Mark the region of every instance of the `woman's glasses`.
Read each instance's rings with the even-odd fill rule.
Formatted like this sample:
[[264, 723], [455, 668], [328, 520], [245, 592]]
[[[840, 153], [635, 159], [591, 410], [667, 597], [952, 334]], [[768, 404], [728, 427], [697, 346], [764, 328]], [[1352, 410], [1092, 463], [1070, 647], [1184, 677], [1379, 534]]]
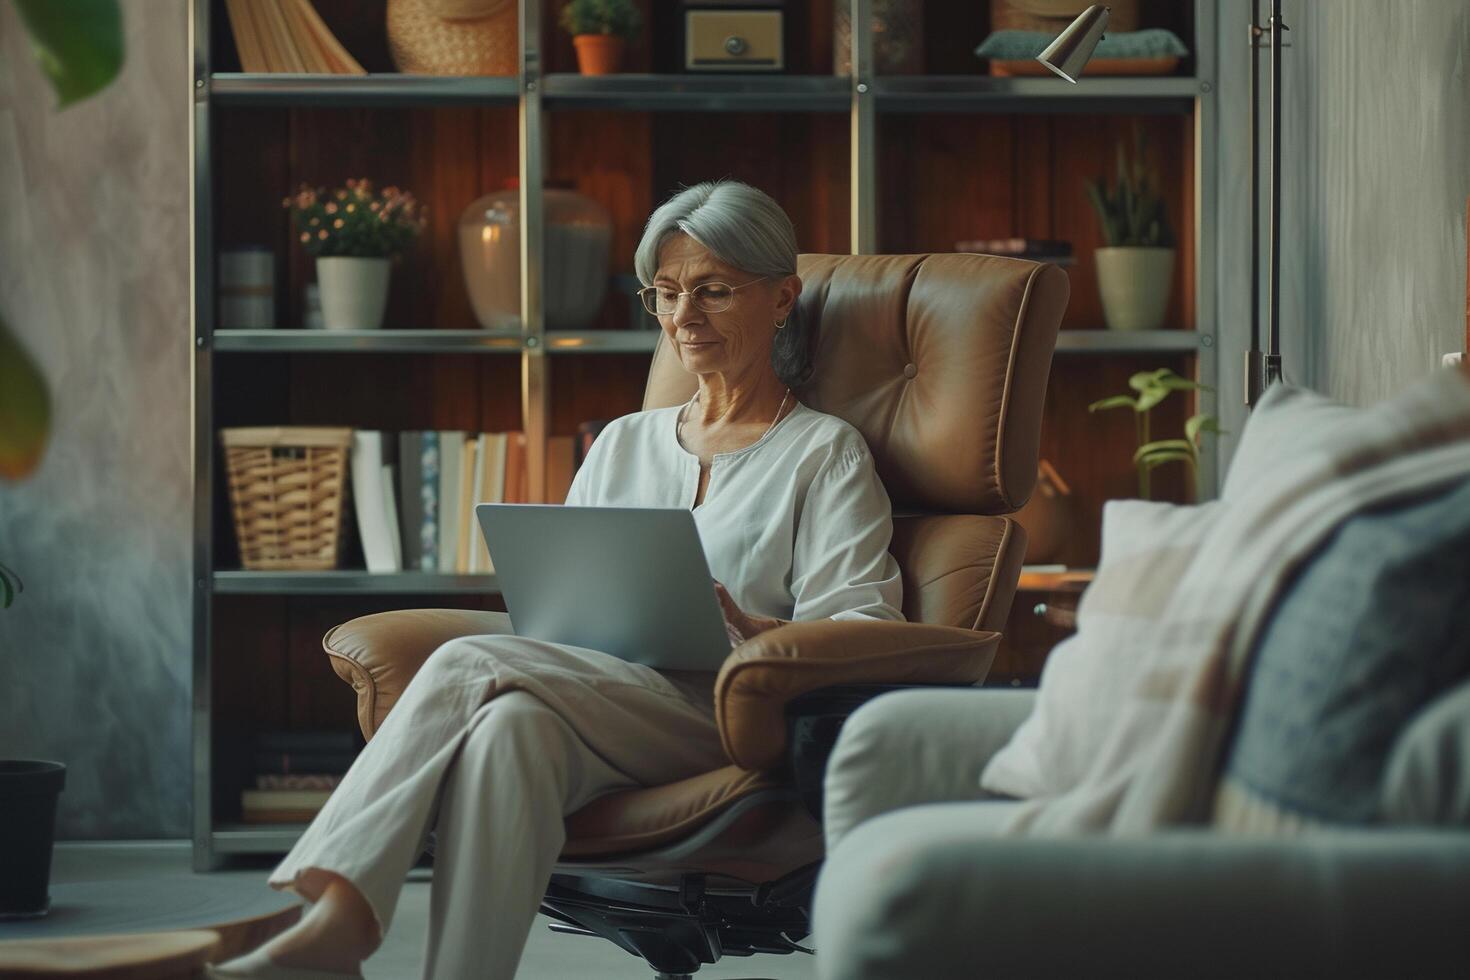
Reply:
[[656, 316], [672, 315], [675, 311], [680, 298], [688, 294], [693, 307], [704, 313], [719, 313], [728, 310], [733, 303], [735, 291], [763, 280], [763, 276], [749, 282], [733, 286], [724, 282], [712, 281], [703, 283], [689, 291], [680, 291], [668, 286], [649, 286], [639, 290], [638, 294], [646, 310]]

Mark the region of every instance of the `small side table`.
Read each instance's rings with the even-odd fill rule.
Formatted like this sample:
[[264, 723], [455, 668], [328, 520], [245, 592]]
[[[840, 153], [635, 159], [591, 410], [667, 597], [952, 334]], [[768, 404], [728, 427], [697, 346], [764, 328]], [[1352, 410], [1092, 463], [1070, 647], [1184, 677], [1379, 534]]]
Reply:
[[46, 917], [0, 923], [0, 978], [86, 977], [95, 980], [158, 980], [200, 976], [203, 964], [227, 960], [262, 943], [297, 922], [305, 907], [296, 895], [269, 889], [262, 883], [247, 885], [227, 877], [197, 874], [174, 874], [53, 884], [51, 912]]
[[1075, 612], [1081, 595], [1093, 580], [1094, 572], [1088, 568], [1059, 572], [1023, 572], [996, 657], [985, 683], [990, 686], [1035, 687], [1047, 657], [1054, 646], [1075, 631]]

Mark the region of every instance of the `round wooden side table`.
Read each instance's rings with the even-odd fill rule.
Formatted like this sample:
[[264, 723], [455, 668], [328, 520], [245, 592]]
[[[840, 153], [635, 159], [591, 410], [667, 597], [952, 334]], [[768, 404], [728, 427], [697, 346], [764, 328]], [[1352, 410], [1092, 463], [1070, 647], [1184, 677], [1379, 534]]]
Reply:
[[104, 980], [169, 980], [201, 976], [203, 964], [225, 961], [257, 946], [296, 922], [304, 909], [298, 896], [221, 875], [178, 875], [53, 884], [51, 913], [39, 919], [0, 921], [0, 976], [10, 980], [69, 977]]

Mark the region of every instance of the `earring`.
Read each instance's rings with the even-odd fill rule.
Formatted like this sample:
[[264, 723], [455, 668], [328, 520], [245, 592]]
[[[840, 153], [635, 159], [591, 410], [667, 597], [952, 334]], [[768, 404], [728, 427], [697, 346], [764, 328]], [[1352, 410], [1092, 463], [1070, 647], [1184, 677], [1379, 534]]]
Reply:
[[784, 329], [788, 320], [785, 318], [779, 321], [775, 321], [775, 325], [776, 329]]

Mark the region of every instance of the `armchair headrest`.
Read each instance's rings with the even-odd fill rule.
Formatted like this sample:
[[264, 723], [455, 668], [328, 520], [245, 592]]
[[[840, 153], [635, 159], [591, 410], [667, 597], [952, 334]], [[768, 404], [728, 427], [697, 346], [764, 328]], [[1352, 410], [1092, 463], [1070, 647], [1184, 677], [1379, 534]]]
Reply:
[[[865, 436], [896, 511], [1002, 514], [1014, 511], [1027, 501], [1036, 480], [1043, 403], [1056, 337], [1069, 294], [1069, 278], [1055, 265], [973, 254], [867, 255], [800, 255], [797, 270], [803, 281], [800, 310], [812, 326], [814, 376], [797, 394], [809, 407], [845, 419]], [[691, 397], [697, 385], [665, 335], [657, 345], [644, 397], [644, 410], [680, 404]]]

